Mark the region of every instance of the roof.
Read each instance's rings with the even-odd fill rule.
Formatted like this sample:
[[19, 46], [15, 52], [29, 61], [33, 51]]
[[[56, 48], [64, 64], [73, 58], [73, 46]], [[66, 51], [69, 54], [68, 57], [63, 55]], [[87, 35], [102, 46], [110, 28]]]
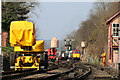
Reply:
[[119, 11], [111, 17], [106, 21], [106, 24], [108, 24], [116, 17], [120, 14], [120, 11]]
[[76, 49], [72, 51], [74, 52], [72, 53], [77, 53], [81, 54], [82, 53], [78, 50]]
[[79, 50], [75, 49], [75, 50], [72, 51], [77, 51], [81, 52]]
[[59, 40], [55, 37], [53, 37], [51, 41], [57, 41]]

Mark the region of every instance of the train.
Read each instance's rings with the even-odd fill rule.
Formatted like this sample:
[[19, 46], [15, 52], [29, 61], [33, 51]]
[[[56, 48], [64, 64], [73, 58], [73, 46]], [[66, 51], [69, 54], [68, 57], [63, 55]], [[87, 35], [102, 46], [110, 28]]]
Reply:
[[47, 50], [48, 58], [49, 61], [54, 62], [56, 61], [58, 55], [57, 50], [59, 44], [59, 40], [55, 37], [53, 37], [51, 41], [51, 48], [50, 48]]
[[82, 53], [78, 50], [76, 49], [72, 51], [72, 58], [75, 60], [80, 60], [81, 54]]
[[[51, 41], [51, 48], [46, 52], [44, 48], [44, 40], [39, 40], [37, 41], [35, 37], [35, 27], [33, 23], [32, 22], [24, 21], [12, 21], [10, 25], [10, 41], [11, 47], [14, 47], [15, 57], [15, 71], [21, 69], [19, 70], [26, 69], [34, 69], [32, 68], [39, 70], [43, 69], [47, 69], [48, 65], [48, 60], [53, 61], [51, 62], [55, 62], [57, 58], [58, 58], [62, 59], [67, 59], [68, 57], [68, 53], [65, 57], [66, 58], [62, 58], [63, 56], [61, 56], [61, 58], [60, 57], [60, 54], [57, 54], [57, 49], [55, 48], [58, 48], [58, 42], [59, 42], [55, 36]], [[73, 50], [72, 53], [69, 54], [73, 56], [71, 58], [75, 60], [80, 60], [80, 54], [81, 54], [79, 50]], [[63, 55], [64, 52], [64, 56], [65, 54], [66, 55], [66, 52], [64, 51], [62, 51], [61, 54], [62, 55]]]
[[56, 60], [57, 55], [57, 51], [56, 48], [52, 48], [48, 49], [48, 60], [49, 60], [53, 62], [57, 61]]
[[56, 57], [60, 57], [61, 60], [69, 60], [67, 59], [72, 60], [79, 60], [77, 61], [81, 60], [81, 56], [82, 56], [81, 52], [79, 50], [75, 49], [76, 50], [66, 51], [61, 51], [59, 55], [61, 55]]
[[27, 69], [25, 68], [29, 69], [33, 68], [39, 70], [41, 70], [43, 67], [44, 69], [47, 68], [47, 63], [48, 65], [47, 58], [47, 54], [44, 53], [44, 40], [42, 40], [36, 41], [35, 34], [35, 27], [33, 23], [32, 22], [24, 21], [12, 21], [10, 25], [10, 41], [11, 47], [14, 47], [15, 57], [15, 71], [21, 69], [19, 70], [23, 69]]

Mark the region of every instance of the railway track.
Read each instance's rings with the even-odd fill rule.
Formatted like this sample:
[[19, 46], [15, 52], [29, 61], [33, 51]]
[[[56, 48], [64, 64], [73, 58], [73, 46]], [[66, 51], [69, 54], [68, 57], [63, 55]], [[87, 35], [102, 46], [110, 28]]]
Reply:
[[[91, 72], [91, 68], [89, 67], [84, 66], [84, 65], [79, 62], [72, 62], [64, 61], [59, 64], [59, 69], [54, 70], [50, 72], [43, 74], [42, 73], [42, 77], [40, 73], [39, 78], [37, 74], [37, 78], [32, 78], [33, 80], [40, 80], [38, 79], [45, 80], [49, 79], [60, 80], [81, 80], [86, 78]], [[30, 78], [29, 78], [26, 80], [31, 79], [31, 78]]]
[[24, 80], [31, 80], [29, 79], [34, 80], [45, 80], [49, 79], [60, 80], [69, 80], [80, 79], [84, 79], [88, 74], [89, 76], [90, 71], [91, 73], [91, 68], [90, 68], [83, 66], [80, 64], [76, 62], [75, 63], [64, 61], [65, 62], [61, 62], [59, 65], [59, 68], [54, 70], [48, 71], [46, 72], [48, 73], [37, 74], [25, 77], [19, 79]]
[[48, 69], [47, 70], [43, 70], [37, 71], [36, 69], [32, 69], [20, 71], [7, 71], [2, 73], [2, 76], [0, 76], [1, 79], [4, 80], [18, 79], [22, 78], [23, 77], [29, 76], [35, 74], [41, 73], [45, 73], [47, 71], [54, 70], [52, 69], [57, 69], [59, 67], [55, 64], [51, 64], [50, 62]]
[[24, 70], [20, 71], [22, 70], [14, 71], [16, 70], [7, 71], [0, 73], [3, 75], [7, 75], [12, 74], [25, 72], [30, 71], [36, 70], [34, 69], [26, 69]]
[[100, 67], [94, 65], [81, 63], [79, 62], [80, 63], [75, 63], [73, 66], [74, 70], [68, 74], [63, 75], [56, 79], [57, 80], [120, 80], [116, 78], [118, 77], [113, 76], [115, 75], [110, 74]]
[[[73, 67], [71, 72], [70, 72], [66, 74], [61, 75], [60, 77], [55, 80], [81, 80], [88, 76], [91, 72], [91, 68], [87, 67], [86, 67], [79, 62], [75, 62], [72, 66]], [[69, 66], [71, 66], [72, 62], [70, 62]]]
[[[59, 65], [59, 67], [56, 62], [56, 64], [54, 64], [50, 63], [49, 69], [46, 71], [42, 71], [40, 72], [36, 70], [30, 70], [30, 71], [28, 70], [27, 72], [23, 71], [22, 73], [20, 72], [17, 73], [17, 72], [14, 74], [10, 74], [12, 73], [6, 74], [4, 73], [3, 77], [1, 78], [4, 80], [10, 79], [19, 80], [45, 80], [49, 79], [60, 80], [84, 80], [82, 79], [87, 80], [114, 80], [117, 78], [112, 78], [112, 76], [106, 72], [99, 69], [97, 69], [99, 68], [93, 65], [87, 64], [86, 64], [79, 62], [74, 62], [62, 61], [64, 62], [60, 62]], [[54, 67], [53, 69], [53, 66], [57, 65], [55, 66], [57, 66], [56, 68]], [[10, 75], [12, 76], [7, 76]]]
[[66, 74], [72, 71], [73, 70], [71, 70], [64, 68], [60, 68], [58, 69], [53, 70], [49, 71], [45, 72], [47, 73], [37, 74], [33, 75], [21, 78], [19, 79], [24, 80], [43, 80], [52, 79], [56, 79], [63, 74]]
[[91, 74], [87, 75], [89, 76], [84, 79], [87, 80], [118, 80], [116, 76], [115, 78], [114, 75], [112, 75], [107, 72], [102, 68], [99, 66], [99, 67], [94, 65], [88, 64], [83, 64], [87, 67], [91, 67]]
[[[58, 69], [48, 70], [47, 72], [43, 73], [38, 73], [24, 77], [18, 79], [22, 80], [41, 80], [52, 79], [56, 79], [62, 75], [65, 74], [67, 74], [73, 71], [74, 69], [67, 66], [65, 66], [67, 67], [59, 67]], [[67, 64], [65, 65], [69, 64], [65, 62]], [[61, 66], [63, 63], [61, 64], [60, 62]]]

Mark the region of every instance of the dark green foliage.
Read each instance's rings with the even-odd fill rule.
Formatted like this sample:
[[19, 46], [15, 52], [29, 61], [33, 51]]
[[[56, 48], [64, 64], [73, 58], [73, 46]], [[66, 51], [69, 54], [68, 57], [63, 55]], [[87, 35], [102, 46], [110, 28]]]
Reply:
[[2, 31], [5, 31], [9, 32], [9, 28], [11, 20], [12, 21], [17, 21], [24, 20], [28, 18], [28, 16], [26, 16], [30, 11], [30, 7], [35, 7], [31, 5], [34, 3], [27, 4], [26, 2], [2, 2]]
[[11, 47], [2, 47], [2, 51], [7, 53], [14, 52], [13, 48]]
[[11, 52], [14, 52], [14, 48], [9, 45], [11, 44], [7, 44], [7, 46], [6, 47], [2, 47], [2, 51], [4, 56], [9, 56]]

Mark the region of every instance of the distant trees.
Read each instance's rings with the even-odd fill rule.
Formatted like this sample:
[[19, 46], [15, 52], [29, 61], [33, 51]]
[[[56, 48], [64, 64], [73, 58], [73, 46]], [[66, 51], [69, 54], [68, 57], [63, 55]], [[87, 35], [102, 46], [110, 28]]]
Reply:
[[120, 10], [120, 6], [119, 4], [120, 2], [95, 2], [93, 5], [93, 9], [90, 10], [89, 17], [86, 21], [84, 21], [79, 25], [79, 29], [71, 35], [69, 35], [69, 37], [72, 36], [70, 37], [75, 38], [76, 42], [76, 44], [75, 42], [73, 46], [76, 47], [78, 47], [79, 45], [79, 48], [82, 40], [88, 41], [87, 42], [87, 55], [89, 56], [93, 55], [95, 58], [95, 56], [99, 57], [102, 51], [105, 50], [106, 53], [107, 51], [107, 43], [108, 31], [108, 27], [105, 22], [106, 22], [106, 20], [112, 16], [114, 14]]

